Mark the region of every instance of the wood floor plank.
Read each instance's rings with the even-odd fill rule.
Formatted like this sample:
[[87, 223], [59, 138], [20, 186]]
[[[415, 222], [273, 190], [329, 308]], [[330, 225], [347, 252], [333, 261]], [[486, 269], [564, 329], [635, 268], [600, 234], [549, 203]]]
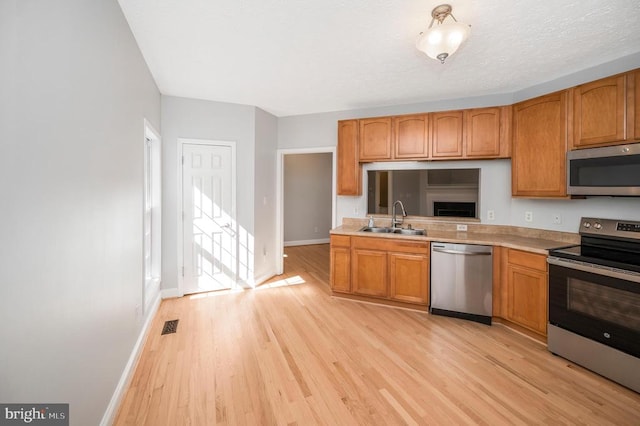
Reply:
[[[529, 425], [533, 424], [640, 425], [640, 395], [548, 352], [545, 346], [502, 325], [488, 326], [453, 318], [433, 316], [423, 312], [392, 308], [331, 297], [328, 281], [329, 245], [286, 247], [285, 273], [252, 290], [218, 292], [163, 301], [116, 419], [115, 425], [378, 425], [422, 424]], [[177, 333], [160, 336], [164, 320], [180, 319]]]

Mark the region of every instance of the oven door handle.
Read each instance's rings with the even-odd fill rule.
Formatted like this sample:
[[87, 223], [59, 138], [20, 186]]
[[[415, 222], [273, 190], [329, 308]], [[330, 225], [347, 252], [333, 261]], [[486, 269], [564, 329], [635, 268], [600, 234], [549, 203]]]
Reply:
[[551, 256], [546, 259], [549, 264], [568, 268], [605, 276], [633, 282], [640, 283], [640, 274], [631, 273], [620, 270], [603, 267], [598, 267], [588, 263], [582, 262], [574, 262]]

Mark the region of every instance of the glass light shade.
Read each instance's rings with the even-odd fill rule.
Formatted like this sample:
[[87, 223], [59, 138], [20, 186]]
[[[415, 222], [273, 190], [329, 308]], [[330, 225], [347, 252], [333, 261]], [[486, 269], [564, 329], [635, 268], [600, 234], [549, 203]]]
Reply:
[[432, 58], [444, 62], [447, 57], [452, 55], [468, 37], [470, 33], [470, 26], [457, 22], [450, 22], [452, 23], [441, 24], [434, 27], [421, 34], [416, 43], [416, 47]]

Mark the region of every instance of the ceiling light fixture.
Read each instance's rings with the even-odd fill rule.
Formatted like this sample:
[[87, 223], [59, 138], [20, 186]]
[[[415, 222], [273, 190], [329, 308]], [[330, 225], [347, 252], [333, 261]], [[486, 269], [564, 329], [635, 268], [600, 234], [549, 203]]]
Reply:
[[[420, 34], [416, 44], [417, 49], [424, 52], [428, 56], [439, 61], [444, 64], [445, 59], [452, 55], [467, 38], [470, 33], [470, 28], [468, 25], [458, 22], [452, 14], [452, 7], [447, 4], [443, 4], [434, 8], [431, 13], [432, 19], [427, 31]], [[442, 23], [447, 17], [451, 17], [453, 21], [446, 23]], [[433, 27], [435, 21], [439, 21], [437, 25]]]

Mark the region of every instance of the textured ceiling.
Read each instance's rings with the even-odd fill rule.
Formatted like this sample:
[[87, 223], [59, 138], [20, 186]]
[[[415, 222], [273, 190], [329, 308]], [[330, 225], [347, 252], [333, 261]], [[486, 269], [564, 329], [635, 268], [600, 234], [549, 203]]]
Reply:
[[449, 2], [458, 21], [471, 25], [471, 35], [465, 44], [443, 65], [415, 49], [415, 39], [429, 26], [431, 10], [441, 1], [411, 0], [118, 0], [162, 94], [252, 105], [281, 116], [431, 101], [512, 92], [640, 51], [640, 2], [636, 0], [457, 0]]

